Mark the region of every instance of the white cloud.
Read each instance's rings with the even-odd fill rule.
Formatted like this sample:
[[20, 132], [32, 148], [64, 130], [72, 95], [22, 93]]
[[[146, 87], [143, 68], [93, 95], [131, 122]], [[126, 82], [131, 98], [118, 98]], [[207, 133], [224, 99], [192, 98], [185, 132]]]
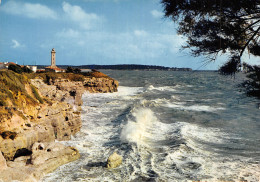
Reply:
[[90, 60], [95, 58], [90, 58], [91, 56], [95, 57], [97, 55], [105, 59], [109, 59], [120, 62], [128, 61], [130, 62], [146, 61], [157, 60], [168, 55], [174, 55], [178, 53], [182, 43], [186, 40], [175, 34], [159, 33], [155, 33], [149, 32], [142, 30], [136, 30], [132, 32], [111, 33], [107, 32], [89, 31], [84, 30], [78, 31], [72, 29], [68, 29], [56, 34], [63, 37], [61, 39], [58, 37], [60, 44], [64, 45], [66, 49], [77, 48], [81, 55], [87, 56]]
[[152, 10], [151, 13], [154, 18], [162, 18], [164, 15], [164, 13], [157, 10]]
[[37, 19], [35, 18], [57, 19], [57, 14], [52, 10], [46, 6], [41, 4], [25, 3], [21, 2], [9, 1], [8, 2], [4, 4], [1, 8], [1, 10], [5, 12], [10, 14], [17, 15], [25, 16], [29, 18], [32, 18]]
[[185, 41], [177, 35], [167, 34], [156, 34], [144, 31], [137, 30], [132, 33], [128, 33], [112, 34], [114, 33], [107, 34], [97, 33], [99, 32], [93, 33], [87, 33], [85, 37], [88, 39], [86, 42], [95, 42], [95, 45], [92, 46], [95, 47], [96, 51], [101, 51], [98, 53], [110, 58], [120, 60], [126, 59], [145, 60], [160, 58], [166, 54], [176, 54], [179, 50], [181, 44]]
[[81, 27], [88, 30], [89, 29], [91, 29], [95, 27], [102, 22], [102, 18], [99, 16], [93, 13], [86, 13], [81, 7], [76, 5], [72, 5], [66, 2], [63, 2], [62, 6], [63, 10], [68, 18], [74, 22], [78, 23]]
[[62, 30], [62, 31], [57, 33], [56, 35], [59, 37], [68, 38], [78, 38], [80, 36], [80, 32], [72, 29], [66, 29]]
[[22, 46], [21, 45], [17, 40], [13, 39], [12, 41], [13, 45], [10, 47], [14, 48], [18, 48]]
[[139, 36], [147, 36], [148, 34], [146, 31], [142, 30], [135, 30], [134, 33], [134, 35]]

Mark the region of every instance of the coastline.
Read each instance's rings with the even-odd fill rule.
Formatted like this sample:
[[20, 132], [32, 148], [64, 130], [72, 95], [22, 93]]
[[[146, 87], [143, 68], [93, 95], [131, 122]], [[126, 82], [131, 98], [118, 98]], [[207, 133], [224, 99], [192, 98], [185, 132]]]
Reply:
[[[69, 181], [115, 181], [129, 180], [136, 181], [231, 181], [239, 181], [243, 179], [249, 181], [259, 181], [259, 147], [257, 129], [259, 125], [254, 118], [258, 118], [260, 114], [255, 106], [258, 100], [246, 97], [241, 93], [236, 92], [235, 86], [237, 82], [229, 78], [223, 77], [214, 72], [197, 72], [193, 74], [181, 72], [152, 72], [106, 71], [107, 75], [120, 80], [120, 86], [117, 93], [109, 94], [84, 94], [83, 99], [84, 104], [82, 108], [82, 126], [81, 130], [72, 141], [63, 142], [67, 145], [76, 145], [82, 156], [81, 159], [64, 166], [43, 178], [44, 182], [58, 181], [62, 179]], [[104, 167], [107, 159], [115, 151], [123, 157], [123, 163], [116, 169], [111, 170]], [[242, 114], [246, 114], [244, 120], [238, 119]], [[247, 130], [241, 132], [241, 127]], [[239, 98], [239, 104], [235, 101]]]
[[0, 168], [0, 180], [5, 181], [10, 181], [14, 180], [23, 181], [33, 181], [41, 179], [44, 175], [53, 171], [62, 165], [78, 159], [80, 155], [77, 149], [72, 147], [67, 147], [55, 141], [69, 140], [71, 136], [78, 132], [81, 127], [81, 119], [80, 114], [82, 102], [81, 96], [85, 91], [92, 92], [97, 92], [104, 93], [117, 91], [118, 83], [117, 81], [110, 78], [104, 78], [88, 77], [83, 81], [72, 81], [68, 79], [60, 78], [54, 80], [50, 80], [46, 85], [41, 78], [30, 79], [30, 84], [34, 86], [39, 92], [40, 97], [45, 98], [45, 103], [41, 104], [39, 103], [34, 107], [26, 107], [24, 111], [22, 111], [23, 117], [15, 114], [10, 118], [6, 118], [2, 120], [5, 125], [4, 130], [15, 133], [14, 138], [12, 135], [3, 137], [3, 131], [0, 140], [0, 164], [2, 164]]

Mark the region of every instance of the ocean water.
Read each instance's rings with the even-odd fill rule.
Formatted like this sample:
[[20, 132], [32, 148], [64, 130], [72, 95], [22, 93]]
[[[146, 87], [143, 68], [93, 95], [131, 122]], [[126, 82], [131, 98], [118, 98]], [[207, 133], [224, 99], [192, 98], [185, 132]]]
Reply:
[[[59, 182], [64, 181], [146, 181], [228, 181], [260, 181], [260, 112], [257, 99], [247, 97], [235, 86], [244, 79], [244, 75], [237, 75], [236, 79], [221, 76], [214, 72], [184, 72], [162, 71], [104, 71], [110, 76], [120, 81], [120, 85], [118, 93], [96, 94], [85, 93], [83, 97], [82, 118], [83, 125], [81, 131], [74, 136], [71, 141], [61, 142], [67, 145], [77, 146], [81, 154], [81, 159], [63, 166], [58, 169], [53, 173], [47, 175], [42, 181], [46, 182], [53, 181]], [[108, 169], [104, 167], [107, 159], [114, 151], [123, 156], [123, 164], [115, 169]]]

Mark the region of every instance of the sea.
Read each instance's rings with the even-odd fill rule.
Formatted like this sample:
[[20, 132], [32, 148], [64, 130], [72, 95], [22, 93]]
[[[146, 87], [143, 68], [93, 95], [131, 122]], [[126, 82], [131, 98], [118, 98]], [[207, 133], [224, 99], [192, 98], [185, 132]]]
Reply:
[[[240, 181], [255, 182], [260, 181], [260, 112], [259, 105], [260, 101], [252, 97], [247, 97], [243, 90], [237, 85], [246, 79], [244, 74], [240, 73], [233, 77], [222, 76], [212, 71], [196, 71], [192, 72], [170, 71], [121, 71], [107, 70], [103, 72], [119, 81], [118, 93], [87, 93], [83, 94], [82, 119], [82, 129], [69, 141], [60, 142], [69, 146], [75, 146], [79, 151], [81, 155], [80, 159], [60, 167], [54, 172], [47, 175], [42, 182], [102, 181], [135, 182], [148, 181], [164, 182], [193, 181], [209, 182], [222, 181]], [[110, 169], [105, 167], [107, 159], [114, 151], [123, 157], [123, 162], [118, 168]]]

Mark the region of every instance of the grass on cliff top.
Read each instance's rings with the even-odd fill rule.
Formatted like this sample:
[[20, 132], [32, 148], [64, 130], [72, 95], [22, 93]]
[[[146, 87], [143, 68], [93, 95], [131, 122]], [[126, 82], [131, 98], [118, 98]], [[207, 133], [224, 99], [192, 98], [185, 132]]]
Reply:
[[[113, 79], [103, 73], [100, 72], [95, 70], [91, 72], [83, 73], [56, 73], [52, 72], [40, 73], [27, 73], [19, 74], [14, 72], [10, 70], [1, 70], [0, 73], [0, 106], [12, 106], [21, 107], [23, 99], [25, 102], [26, 100], [26, 104], [32, 104], [34, 105], [38, 103], [38, 100], [41, 104], [42, 103], [44, 102], [42, 98], [40, 96], [37, 89], [32, 85], [30, 83], [29, 79], [38, 78], [36, 77], [43, 79], [45, 83], [50, 83], [51, 80], [60, 79], [58, 78], [67, 79], [73, 81], [84, 81], [86, 77], [87, 78], [104, 78]], [[27, 85], [29, 86], [32, 93], [31, 95], [28, 94], [26, 89], [25, 86]]]
[[84, 81], [84, 76], [79, 74], [69, 73], [59, 73], [49, 72], [45, 72], [43, 73], [36, 73], [26, 74], [28, 78], [32, 79], [39, 78], [43, 79], [45, 83], [49, 83], [50, 80], [63, 79], [67, 79], [73, 81]]
[[81, 73], [85, 76], [90, 77], [100, 78], [104, 78], [113, 79], [111, 78], [105, 74], [101, 72], [97, 71], [91, 71], [93, 72]]
[[[40, 101], [41, 103], [39, 94], [37, 90], [31, 90], [34, 94], [35, 98], [28, 94], [25, 87], [26, 85], [30, 85], [30, 83], [28, 79], [25, 75], [21, 74], [18, 74], [12, 71], [8, 70], [2, 70], [4, 71], [0, 71], [0, 106], [14, 106], [21, 107], [22, 105], [22, 100], [26, 101], [27, 104], [31, 104], [34, 105], [38, 103], [36, 99]], [[39, 97], [36, 97], [36, 95], [39, 96]]]
[[84, 81], [86, 77], [87, 78], [93, 78], [91, 77], [100, 78], [107, 78], [111, 79], [111, 78], [103, 73], [96, 71], [92, 72], [84, 73], [57, 73], [53, 72], [37, 73], [26, 74], [26, 75], [29, 79], [40, 78], [46, 83], [48, 83], [52, 80], [60, 79], [67, 79], [73, 81]]

